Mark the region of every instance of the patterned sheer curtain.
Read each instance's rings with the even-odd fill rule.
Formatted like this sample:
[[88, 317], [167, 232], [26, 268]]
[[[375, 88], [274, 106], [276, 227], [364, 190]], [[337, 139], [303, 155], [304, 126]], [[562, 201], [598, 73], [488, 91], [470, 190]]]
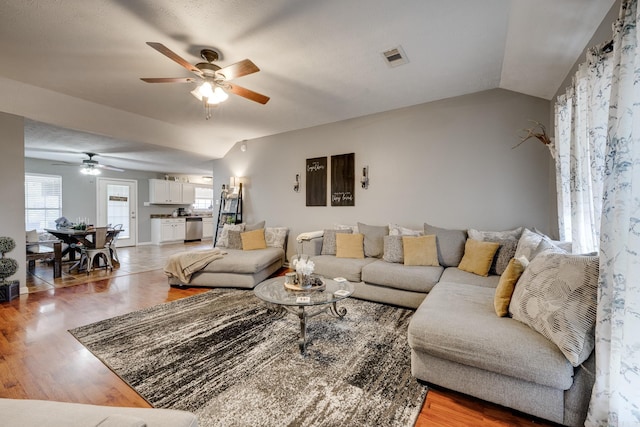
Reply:
[[603, 191], [602, 215], [600, 233], [600, 275], [596, 329], [596, 378], [586, 425], [591, 426], [640, 426], [640, 43], [637, 25], [639, 20], [637, 0], [623, 0], [619, 19], [614, 30], [614, 49], [612, 55], [613, 70], [612, 74]]
[[560, 239], [572, 241], [575, 254], [596, 251], [599, 245], [599, 235], [602, 201], [602, 188], [612, 72], [612, 54], [603, 45], [589, 50], [587, 54], [587, 62], [581, 65], [565, 95], [559, 97], [555, 107], [556, 165], [556, 174]]

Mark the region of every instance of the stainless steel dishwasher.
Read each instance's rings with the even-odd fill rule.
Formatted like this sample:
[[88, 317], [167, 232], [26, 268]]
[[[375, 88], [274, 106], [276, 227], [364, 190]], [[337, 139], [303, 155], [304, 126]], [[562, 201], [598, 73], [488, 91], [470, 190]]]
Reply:
[[185, 217], [186, 225], [185, 242], [202, 240], [202, 217]]

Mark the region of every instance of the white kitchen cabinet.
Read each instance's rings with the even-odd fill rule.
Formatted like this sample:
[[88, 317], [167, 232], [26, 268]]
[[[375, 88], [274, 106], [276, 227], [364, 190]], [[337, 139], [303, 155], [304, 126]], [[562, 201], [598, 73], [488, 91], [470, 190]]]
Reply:
[[184, 218], [151, 218], [152, 243], [157, 244], [157, 245], [167, 243], [184, 241], [186, 233], [186, 223]]
[[153, 204], [183, 204], [182, 183], [173, 181], [156, 179], [149, 179], [149, 202]]
[[213, 217], [203, 217], [202, 220], [203, 239], [212, 239], [214, 234], [214, 221]]
[[195, 203], [195, 184], [189, 183], [182, 183], [182, 195], [181, 193], [182, 200], [182, 204], [186, 204], [191, 205]]

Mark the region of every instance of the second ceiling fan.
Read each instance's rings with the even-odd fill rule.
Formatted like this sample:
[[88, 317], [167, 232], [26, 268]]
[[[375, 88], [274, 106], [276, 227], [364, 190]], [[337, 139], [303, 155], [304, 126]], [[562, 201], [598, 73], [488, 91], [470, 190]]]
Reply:
[[239, 62], [225, 67], [221, 67], [213, 63], [219, 59], [219, 54], [213, 49], [201, 49], [201, 56], [206, 62], [198, 63], [194, 66], [161, 43], [153, 42], [147, 42], [148, 45], [194, 74], [197, 78], [188, 77], [184, 78], [140, 78], [146, 83], [189, 83], [200, 82], [199, 86], [191, 92], [199, 100], [203, 101], [208, 119], [211, 117], [209, 107], [211, 105], [215, 105], [227, 99], [226, 91], [264, 105], [269, 101], [269, 97], [230, 82], [230, 80], [260, 71], [260, 70], [249, 58]]

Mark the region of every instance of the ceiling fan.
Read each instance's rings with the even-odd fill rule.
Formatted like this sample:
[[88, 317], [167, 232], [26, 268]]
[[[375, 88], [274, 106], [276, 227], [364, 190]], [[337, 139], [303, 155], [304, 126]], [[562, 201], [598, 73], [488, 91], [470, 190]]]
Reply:
[[54, 163], [55, 165], [72, 166], [81, 166], [80, 173], [88, 175], [98, 175], [101, 173], [100, 169], [115, 171], [120, 172], [124, 172], [124, 169], [118, 168], [113, 166], [101, 164], [97, 161], [92, 158], [99, 154], [88, 152], [84, 152], [83, 154], [87, 155], [89, 159], [83, 159], [82, 163], [78, 164], [64, 163]]
[[247, 59], [225, 67], [221, 67], [213, 63], [219, 59], [219, 53], [212, 49], [202, 49], [200, 52], [202, 59], [206, 61], [198, 63], [194, 66], [161, 43], [153, 42], [147, 42], [148, 45], [197, 76], [197, 78], [140, 78], [146, 83], [200, 83], [198, 87], [190, 93], [203, 102], [207, 120], [211, 117], [209, 106], [214, 106], [224, 101], [229, 97], [226, 91], [261, 104], [266, 104], [270, 98], [261, 94], [229, 82], [230, 80], [260, 71], [260, 70], [251, 60]]

